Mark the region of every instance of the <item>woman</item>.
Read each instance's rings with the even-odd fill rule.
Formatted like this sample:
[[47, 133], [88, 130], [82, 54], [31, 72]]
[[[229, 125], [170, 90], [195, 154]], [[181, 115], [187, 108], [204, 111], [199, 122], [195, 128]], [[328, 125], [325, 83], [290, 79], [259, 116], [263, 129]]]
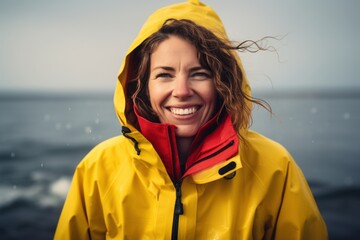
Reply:
[[303, 174], [286, 150], [280, 145], [256, 133], [249, 130], [251, 105], [263, 103], [253, 99], [240, 60], [234, 50], [247, 47], [242, 46], [232, 47], [227, 39], [221, 20], [211, 8], [197, 1], [190, 1], [160, 9], [150, 16], [128, 51], [120, 71], [115, 94], [115, 107], [122, 125], [122, 135], [105, 141], [93, 149], [78, 166], [58, 224], [55, 239], [241, 239], [327, 239], [326, 228]]

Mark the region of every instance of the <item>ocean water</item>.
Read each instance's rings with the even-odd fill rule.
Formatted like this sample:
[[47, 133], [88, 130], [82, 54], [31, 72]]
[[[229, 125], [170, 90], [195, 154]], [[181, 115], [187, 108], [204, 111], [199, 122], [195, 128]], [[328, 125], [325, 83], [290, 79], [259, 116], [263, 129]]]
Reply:
[[[68, 95], [8, 95], [0, 95], [0, 239], [44, 239], [52, 239], [56, 225], [75, 167], [87, 152], [100, 141], [120, 134], [120, 126], [114, 111], [111, 94], [82, 96]], [[254, 108], [254, 122], [251, 128], [281, 143], [288, 149], [306, 176], [329, 230], [330, 239], [357, 239], [360, 233], [360, 173], [360, 99], [358, 95], [295, 96], [268, 95], [262, 95], [271, 105], [275, 114], [271, 115], [260, 108]]]

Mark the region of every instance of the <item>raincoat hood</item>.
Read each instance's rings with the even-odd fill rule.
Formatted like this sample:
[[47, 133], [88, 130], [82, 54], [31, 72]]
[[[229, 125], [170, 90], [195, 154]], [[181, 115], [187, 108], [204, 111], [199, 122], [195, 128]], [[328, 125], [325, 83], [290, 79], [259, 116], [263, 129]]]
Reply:
[[[129, 64], [133, 51], [145, 40], [161, 28], [165, 21], [171, 18], [176, 19], [188, 19], [208, 29], [221, 39], [228, 39], [223, 23], [215, 11], [210, 7], [196, 0], [190, 0], [186, 2], [175, 4], [161, 8], [149, 16], [149, 17], [132, 43], [125, 56], [118, 75], [118, 80], [115, 92], [114, 101], [116, 112], [120, 121], [123, 126], [127, 126], [131, 131], [135, 130], [133, 124], [125, 117], [125, 109], [127, 105], [127, 101], [132, 101], [130, 96], [126, 96], [125, 91], [126, 86], [129, 79], [129, 75], [131, 64]], [[240, 59], [235, 51], [233, 53], [243, 73], [243, 89], [246, 94], [250, 95], [250, 88], [241, 63]]]

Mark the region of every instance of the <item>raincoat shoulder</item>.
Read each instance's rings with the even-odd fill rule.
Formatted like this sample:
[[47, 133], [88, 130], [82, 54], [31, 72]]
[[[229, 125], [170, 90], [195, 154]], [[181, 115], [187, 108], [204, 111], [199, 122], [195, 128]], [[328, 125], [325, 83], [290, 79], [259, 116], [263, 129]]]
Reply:
[[78, 165], [73, 176], [72, 182], [57, 226], [54, 239], [104, 239], [104, 234], [109, 231], [106, 226], [110, 224], [106, 220], [110, 220], [104, 214], [110, 207], [111, 202], [107, 201], [108, 195], [117, 194], [116, 189], [120, 187], [123, 180], [131, 175], [136, 154], [130, 142], [122, 135], [107, 140], [99, 144], [90, 151], [82, 160]]
[[247, 131], [240, 148], [241, 152], [241, 157], [243, 168], [239, 171], [247, 176], [246, 180], [255, 191], [251, 191], [254, 198], [252, 200], [261, 199], [257, 207], [258, 213], [262, 212], [271, 213], [270, 216], [274, 217], [274, 224], [271, 232], [273, 238], [269, 237], [264, 239], [328, 239], [327, 230], [326, 225], [319, 211], [311, 191], [305, 178], [301, 170], [286, 149], [280, 144], [253, 131]]

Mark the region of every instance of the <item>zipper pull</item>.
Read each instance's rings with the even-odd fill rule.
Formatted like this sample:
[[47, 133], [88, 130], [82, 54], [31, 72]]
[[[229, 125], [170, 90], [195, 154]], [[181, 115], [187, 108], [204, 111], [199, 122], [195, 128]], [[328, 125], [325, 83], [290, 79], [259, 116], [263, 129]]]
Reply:
[[181, 181], [180, 183], [176, 183], [175, 185], [176, 191], [176, 195], [175, 210], [175, 214], [182, 215], [184, 211], [183, 209], [183, 205], [181, 201]]

